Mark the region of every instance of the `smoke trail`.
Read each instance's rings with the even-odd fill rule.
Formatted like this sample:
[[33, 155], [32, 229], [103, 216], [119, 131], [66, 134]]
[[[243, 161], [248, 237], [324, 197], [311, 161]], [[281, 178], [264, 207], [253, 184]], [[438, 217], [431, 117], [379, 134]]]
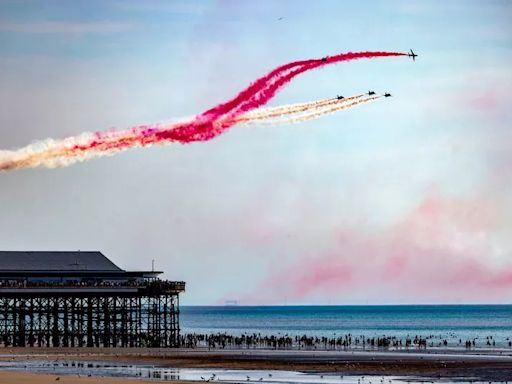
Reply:
[[273, 124], [279, 123], [286, 124], [290, 124], [303, 122], [338, 112], [339, 111], [350, 108], [370, 102], [371, 102], [382, 97], [380, 95], [375, 97], [370, 97], [364, 98], [348, 103], [342, 103], [334, 105], [329, 106], [326, 108], [320, 108], [317, 110], [309, 111], [298, 116], [292, 116], [273, 122]]
[[[176, 142], [185, 143], [210, 140], [227, 130], [246, 114], [266, 104], [284, 86], [301, 73], [330, 64], [359, 59], [392, 56], [408, 56], [404, 53], [392, 52], [360, 52], [358, 53], [346, 53], [320, 59], [292, 62], [277, 68], [254, 82], [232, 99], [204, 112], [190, 120], [171, 124], [135, 127], [126, 131], [97, 133], [88, 133], [62, 140], [48, 140], [25, 147], [15, 151], [0, 151], [0, 170], [11, 170], [21, 168], [43, 166], [50, 167], [63, 166], [95, 157], [114, 154], [133, 147], [143, 147], [155, 144], [163, 144]], [[319, 101], [320, 105], [309, 105], [281, 107], [270, 112], [271, 116], [263, 118], [265, 112], [259, 111], [260, 115], [253, 116], [256, 120], [305, 111], [326, 105], [339, 103], [334, 101]], [[345, 100], [338, 104], [345, 104]], [[288, 113], [286, 108], [291, 108]]]
[[[0, 151], [0, 170], [10, 170], [30, 167], [45, 166], [50, 168], [63, 166], [97, 157], [108, 156], [125, 150], [130, 147], [149, 145], [141, 142], [140, 130], [153, 129], [168, 129], [168, 126], [161, 128], [136, 127], [126, 131], [91, 134], [84, 134], [79, 137], [66, 139], [59, 141], [49, 139], [23, 148], [17, 151]], [[374, 100], [380, 97], [364, 98], [359, 95], [340, 100], [330, 99], [311, 102], [294, 104], [284, 106], [264, 108], [249, 112], [240, 116], [232, 123], [245, 125], [258, 123], [271, 125], [296, 123], [313, 119]], [[96, 145], [95, 150], [85, 151], [76, 154], [73, 149], [77, 145], [89, 145], [92, 141], [101, 139], [101, 144]]]
[[[184, 143], [209, 140], [222, 133], [232, 125], [228, 122], [233, 121], [239, 115], [247, 111], [258, 108], [268, 102], [278, 91], [295, 77], [303, 72], [334, 63], [364, 58], [368, 58], [392, 56], [408, 56], [404, 53], [390, 52], [360, 52], [358, 53], [346, 53], [321, 59], [309, 60], [291, 63], [277, 69], [257, 80], [233, 99], [201, 114], [190, 124], [185, 124], [169, 130], [152, 130], [141, 133], [146, 136], [148, 141], [157, 142], [169, 142], [178, 141]], [[225, 117], [223, 125], [218, 121], [221, 117]]]
[[290, 105], [274, 107], [260, 108], [246, 113], [236, 119], [236, 123], [245, 122], [243, 121], [249, 120], [252, 122], [262, 119], [268, 119], [271, 117], [278, 117], [283, 114], [296, 113], [308, 110], [312, 108], [318, 108], [326, 106], [343, 104], [355, 99], [362, 97], [364, 95], [359, 95], [350, 97], [342, 99], [325, 99], [313, 102], [290, 104]]
[[[236, 122], [238, 124], [248, 125], [256, 123], [260, 125], [269, 125], [273, 126], [277, 125], [299, 123], [335, 113], [339, 111], [352, 108], [356, 106], [368, 103], [381, 98], [381, 96], [367, 97], [355, 96], [341, 101], [337, 100], [334, 103], [331, 98], [331, 103], [317, 106], [301, 110], [295, 110], [292, 112], [275, 115], [272, 111], [266, 115], [259, 116], [256, 118], [247, 118], [245, 114], [238, 118]], [[266, 107], [263, 111], [267, 109]]]
[[[289, 63], [275, 69], [268, 74], [257, 80], [231, 100], [204, 112], [201, 116], [207, 116], [212, 115], [216, 117], [226, 113], [231, 112], [237, 107], [248, 105], [254, 107], [245, 110], [256, 108], [264, 104], [275, 95], [278, 89], [288, 82], [294, 77], [303, 72], [331, 64], [365, 58], [371, 58], [391, 56], [407, 56], [407, 53], [391, 52], [349, 52], [323, 58], [306, 60]], [[277, 79], [281, 79], [280, 83]]]
[[[199, 125], [199, 129], [195, 129], [194, 125], [190, 126], [180, 127], [171, 131], [165, 131], [157, 134], [158, 138], [162, 140], [171, 139], [186, 143], [193, 141], [202, 141], [209, 140], [223, 132], [232, 125], [229, 124], [220, 124], [214, 125], [213, 122], [218, 122], [218, 118], [222, 116], [231, 117], [224, 121], [232, 121], [239, 115], [245, 112], [259, 107], [263, 105], [273, 98], [278, 91], [295, 77], [304, 72], [330, 64], [359, 59], [392, 56], [408, 56], [404, 53], [392, 52], [362, 52], [354, 53], [350, 52], [320, 59], [308, 60], [290, 63], [273, 71], [255, 82], [233, 99], [201, 114], [196, 120]], [[186, 139], [182, 139], [185, 135]]]

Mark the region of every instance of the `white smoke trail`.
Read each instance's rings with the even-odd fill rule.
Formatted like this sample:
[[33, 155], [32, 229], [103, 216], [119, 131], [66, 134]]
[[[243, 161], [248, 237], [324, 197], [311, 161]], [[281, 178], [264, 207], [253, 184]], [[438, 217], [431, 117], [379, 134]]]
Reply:
[[311, 102], [299, 103], [282, 106], [261, 108], [247, 113], [241, 116], [236, 119], [237, 122], [248, 121], [255, 121], [259, 119], [267, 119], [285, 114], [298, 113], [306, 111], [314, 108], [318, 108], [331, 105], [338, 105], [347, 103], [362, 97], [364, 95], [359, 95], [350, 97], [342, 99], [327, 99]]
[[381, 96], [367, 97], [357, 96], [346, 100], [329, 103], [312, 108], [288, 114], [289, 113], [285, 113], [274, 116], [271, 112], [264, 120], [261, 116], [256, 119], [244, 119], [245, 115], [240, 122], [245, 125], [254, 124], [256, 123], [260, 125], [272, 125], [270, 126], [278, 125], [299, 123], [314, 119], [327, 115], [335, 113], [342, 110], [351, 108], [379, 99]]
[[[110, 131], [103, 133], [84, 133], [78, 136], [66, 138], [61, 140], [47, 139], [13, 151], [0, 151], [0, 171], [7, 171], [24, 168], [43, 167], [51, 168], [68, 166], [74, 163], [104, 156], [110, 156], [134, 147], [149, 146], [153, 143], [145, 141], [142, 132], [149, 127], [142, 126], [123, 131]], [[365, 97], [359, 95], [339, 100], [331, 99], [273, 107], [262, 108], [248, 112], [234, 119], [234, 123], [244, 125], [257, 123], [266, 125], [287, 124], [297, 123], [313, 119], [342, 110], [350, 108], [377, 99], [378, 97]], [[166, 125], [156, 125], [151, 128], [156, 131], [166, 131], [171, 130], [185, 121], [181, 120], [180, 122]], [[77, 146], [86, 148], [86, 150], [76, 150]], [[158, 144], [169, 144], [170, 140]]]

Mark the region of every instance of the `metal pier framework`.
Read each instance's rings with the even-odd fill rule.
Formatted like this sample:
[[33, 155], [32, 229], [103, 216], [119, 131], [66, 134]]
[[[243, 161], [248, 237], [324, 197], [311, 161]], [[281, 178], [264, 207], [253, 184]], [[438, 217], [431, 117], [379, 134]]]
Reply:
[[99, 252], [0, 252], [0, 345], [6, 346], [31, 347], [179, 347], [179, 294], [185, 291], [185, 282], [160, 280], [156, 277], [163, 272], [150, 271], [130, 272], [122, 270]]

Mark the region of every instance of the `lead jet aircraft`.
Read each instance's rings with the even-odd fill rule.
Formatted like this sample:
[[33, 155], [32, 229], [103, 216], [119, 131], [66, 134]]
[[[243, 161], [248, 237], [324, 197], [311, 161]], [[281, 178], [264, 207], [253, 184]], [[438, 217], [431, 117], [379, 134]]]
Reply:
[[409, 55], [407, 56], [412, 57], [413, 61], [415, 61], [415, 59], [418, 55], [414, 53], [412, 49], [410, 49], [410, 53], [407, 54]]

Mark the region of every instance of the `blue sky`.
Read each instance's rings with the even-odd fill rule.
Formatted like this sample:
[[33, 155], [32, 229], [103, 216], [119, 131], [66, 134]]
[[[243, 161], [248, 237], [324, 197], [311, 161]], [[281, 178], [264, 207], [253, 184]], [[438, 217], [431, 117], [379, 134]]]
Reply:
[[[392, 92], [393, 98], [300, 125], [272, 127], [234, 127], [230, 132], [208, 143], [132, 150], [121, 155], [55, 170], [36, 169], [0, 175], [0, 243], [3, 249], [100, 249], [125, 268], [149, 268], [153, 257], [169, 278], [184, 279], [190, 284], [182, 302], [191, 304], [220, 303], [227, 299], [250, 303], [350, 303], [503, 301], [512, 289], [506, 274], [512, 264], [512, 203], [506, 181], [512, 169], [509, 94], [511, 88], [512, 6], [507, 1], [281, 2], [268, 1], [158, 2], [90, 1], [0, 1], [0, 149], [12, 149], [49, 136], [57, 138], [114, 127], [120, 128], [196, 114], [232, 96], [257, 77], [286, 62], [349, 51], [368, 50], [405, 51], [413, 47], [420, 55], [416, 63], [400, 58], [345, 63], [304, 74], [276, 96], [272, 106], [368, 91]], [[371, 285], [356, 279], [364, 265], [374, 262], [375, 249], [384, 250], [379, 260], [394, 260], [405, 251], [408, 266], [399, 279], [382, 269], [372, 270]], [[445, 264], [454, 271], [435, 287], [436, 282], [410, 290], [409, 277], [428, 265], [442, 270]], [[483, 276], [470, 284], [451, 283], [467, 267]], [[333, 264], [334, 276], [327, 276], [314, 267]], [[262, 294], [262, 286], [272, 287], [272, 294]], [[486, 278], [503, 283], [497, 287], [486, 282]], [[304, 268], [319, 279], [304, 277]], [[291, 271], [295, 278], [283, 278]]]

